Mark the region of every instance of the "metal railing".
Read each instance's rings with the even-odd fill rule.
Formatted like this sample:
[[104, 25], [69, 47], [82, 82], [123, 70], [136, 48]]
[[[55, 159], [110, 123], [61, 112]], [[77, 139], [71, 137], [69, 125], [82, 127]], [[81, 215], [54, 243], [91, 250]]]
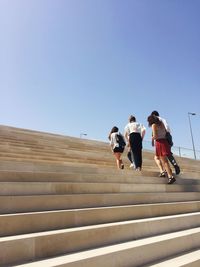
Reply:
[[[173, 146], [171, 150], [173, 154], [177, 155], [178, 156], [187, 158], [194, 159], [194, 153], [193, 149], [190, 149], [181, 147]], [[145, 141], [144, 139], [143, 144], [143, 149], [151, 151], [154, 151], [155, 149], [156, 148], [152, 147], [151, 141]], [[200, 160], [200, 151], [196, 150], [195, 153], [196, 151], [196, 160]]]

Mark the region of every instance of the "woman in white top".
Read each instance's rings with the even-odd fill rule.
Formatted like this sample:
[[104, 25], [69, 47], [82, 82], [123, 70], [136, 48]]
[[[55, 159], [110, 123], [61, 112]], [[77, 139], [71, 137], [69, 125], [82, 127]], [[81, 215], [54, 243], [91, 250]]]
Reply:
[[132, 114], [129, 118], [129, 123], [126, 125], [125, 130], [125, 137], [127, 141], [128, 142], [132, 152], [135, 166], [135, 169], [140, 171], [142, 167], [142, 141], [144, 137], [146, 130], [146, 129], [143, 125], [143, 124], [136, 122], [136, 119]]
[[119, 131], [118, 127], [114, 126], [111, 130], [109, 134], [108, 138], [110, 141], [111, 149], [116, 159], [117, 167], [120, 169], [124, 169], [124, 165], [122, 159], [121, 160], [121, 155], [123, 152], [126, 145], [124, 138], [120, 132]]

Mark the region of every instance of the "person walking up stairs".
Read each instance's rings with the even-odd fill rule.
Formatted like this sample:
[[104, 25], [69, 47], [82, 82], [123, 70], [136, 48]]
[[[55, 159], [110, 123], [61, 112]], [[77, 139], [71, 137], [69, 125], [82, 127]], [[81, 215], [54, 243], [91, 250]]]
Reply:
[[[169, 125], [165, 119], [160, 117], [158, 111], [154, 110], [156, 111], [152, 111], [151, 115], [154, 115], [158, 117], [163, 123], [165, 127], [166, 131], [166, 137], [168, 142], [170, 146], [170, 155], [167, 156], [168, 159], [174, 168], [175, 170], [176, 175], [178, 175], [180, 172], [180, 168], [175, 159], [172, 152], [171, 151], [171, 148], [173, 145], [172, 137], [171, 132]], [[158, 162], [156, 159], [155, 161], [158, 166]]]

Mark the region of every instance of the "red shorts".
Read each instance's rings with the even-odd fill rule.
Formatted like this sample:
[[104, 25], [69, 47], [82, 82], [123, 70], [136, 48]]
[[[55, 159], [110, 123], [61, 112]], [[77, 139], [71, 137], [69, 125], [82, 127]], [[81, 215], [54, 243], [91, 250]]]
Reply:
[[156, 152], [156, 156], [160, 157], [160, 156], [162, 157], [171, 155], [171, 149], [169, 144], [166, 139], [158, 139], [160, 140], [156, 140], [155, 144]]

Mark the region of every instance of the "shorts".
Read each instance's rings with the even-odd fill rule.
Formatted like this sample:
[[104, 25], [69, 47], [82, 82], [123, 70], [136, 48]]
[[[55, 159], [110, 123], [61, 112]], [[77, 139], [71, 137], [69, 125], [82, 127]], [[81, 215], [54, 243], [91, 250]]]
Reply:
[[156, 156], [160, 157], [169, 156], [171, 155], [171, 149], [169, 144], [167, 140], [165, 139], [158, 139], [160, 140], [156, 140], [155, 144], [156, 152]]
[[123, 153], [124, 149], [124, 147], [115, 147], [113, 150], [114, 153]]

